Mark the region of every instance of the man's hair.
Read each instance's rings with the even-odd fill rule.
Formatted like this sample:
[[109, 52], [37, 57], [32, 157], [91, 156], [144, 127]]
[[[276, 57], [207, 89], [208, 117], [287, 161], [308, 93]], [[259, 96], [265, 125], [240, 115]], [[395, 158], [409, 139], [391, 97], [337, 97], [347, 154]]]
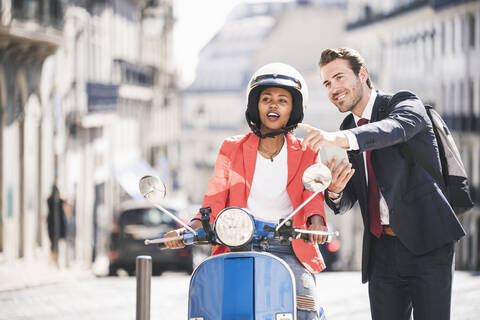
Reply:
[[[321, 53], [321, 57], [318, 66], [322, 67], [331, 62], [337, 59], [343, 59], [349, 62], [350, 67], [356, 76], [358, 76], [359, 72], [362, 67], [367, 70], [366, 64], [363, 58], [356, 50], [349, 48], [344, 48], [330, 49], [326, 49]], [[369, 75], [365, 84], [372, 90], [373, 86]]]

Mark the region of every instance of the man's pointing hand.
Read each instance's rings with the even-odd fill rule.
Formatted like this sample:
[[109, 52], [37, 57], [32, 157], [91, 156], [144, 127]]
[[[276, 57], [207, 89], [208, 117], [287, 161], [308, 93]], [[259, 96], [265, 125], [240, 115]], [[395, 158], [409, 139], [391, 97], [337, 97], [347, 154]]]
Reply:
[[308, 133], [305, 137], [302, 142], [302, 150], [304, 150], [309, 146], [313, 151], [318, 152], [321, 146], [336, 146], [341, 147], [345, 149], [349, 148], [348, 140], [346, 136], [342, 131], [330, 132], [324, 131], [311, 126], [307, 124], [299, 123], [298, 128], [302, 129], [307, 131]]

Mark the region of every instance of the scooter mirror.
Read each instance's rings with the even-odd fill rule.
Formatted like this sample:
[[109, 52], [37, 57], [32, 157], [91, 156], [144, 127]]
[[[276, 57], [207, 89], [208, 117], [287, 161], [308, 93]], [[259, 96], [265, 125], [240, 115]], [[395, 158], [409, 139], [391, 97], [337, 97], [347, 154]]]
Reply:
[[299, 206], [275, 228], [277, 231], [292, 217], [309, 202], [319, 193], [322, 192], [330, 185], [332, 178], [330, 170], [328, 167], [321, 163], [316, 163], [307, 168], [304, 172], [302, 178], [302, 182], [305, 188], [311, 192], [313, 192], [313, 194]]
[[152, 204], [185, 228], [197, 236], [197, 232], [176, 216], [161, 206], [160, 203], [166, 196], [166, 189], [164, 183], [157, 177], [148, 175], [141, 178], [139, 182], [139, 189], [144, 198], [151, 202]]
[[160, 203], [164, 199], [166, 195], [166, 190], [165, 186], [162, 182], [158, 177], [148, 175], [141, 178], [139, 182], [139, 189], [144, 198], [156, 204]]
[[330, 169], [322, 163], [316, 163], [307, 168], [304, 172], [302, 179], [303, 184], [306, 189], [312, 192], [322, 192], [330, 185], [332, 178]]

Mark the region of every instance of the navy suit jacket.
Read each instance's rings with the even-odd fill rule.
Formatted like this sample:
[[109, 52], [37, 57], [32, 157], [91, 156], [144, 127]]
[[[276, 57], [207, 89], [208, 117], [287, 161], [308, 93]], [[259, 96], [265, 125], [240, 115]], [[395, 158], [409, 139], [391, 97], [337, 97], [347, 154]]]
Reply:
[[335, 204], [325, 195], [326, 202], [335, 214], [346, 213], [358, 201], [361, 210], [364, 226], [362, 262], [362, 282], [368, 281], [368, 266], [370, 255], [369, 217], [367, 204], [368, 194], [366, 182], [363, 155], [364, 151], [371, 150], [371, 162], [378, 185], [389, 209], [390, 225], [402, 244], [415, 255], [421, 255], [460, 238], [465, 235], [464, 231], [440, 186], [419, 163], [412, 163], [402, 156], [399, 145], [406, 142], [416, 157], [422, 157], [432, 170], [441, 176], [441, 167], [437, 144], [431, 122], [420, 99], [410, 92], [401, 91], [391, 97], [379, 92], [374, 104], [370, 123], [357, 128], [353, 115], [348, 115], [341, 125], [340, 130], [350, 129], [356, 137], [359, 145], [359, 150], [348, 152], [349, 160], [356, 172], [345, 188], [339, 204]]

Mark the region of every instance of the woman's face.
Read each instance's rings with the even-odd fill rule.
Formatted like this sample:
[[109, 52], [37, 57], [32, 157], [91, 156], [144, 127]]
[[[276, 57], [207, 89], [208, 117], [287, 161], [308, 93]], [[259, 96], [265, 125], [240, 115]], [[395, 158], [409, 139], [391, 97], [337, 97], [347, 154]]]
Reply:
[[262, 91], [259, 98], [258, 107], [261, 123], [261, 132], [264, 133], [281, 130], [283, 128], [287, 125], [292, 109], [292, 97], [289, 91], [285, 89], [276, 87], [271, 87]]

